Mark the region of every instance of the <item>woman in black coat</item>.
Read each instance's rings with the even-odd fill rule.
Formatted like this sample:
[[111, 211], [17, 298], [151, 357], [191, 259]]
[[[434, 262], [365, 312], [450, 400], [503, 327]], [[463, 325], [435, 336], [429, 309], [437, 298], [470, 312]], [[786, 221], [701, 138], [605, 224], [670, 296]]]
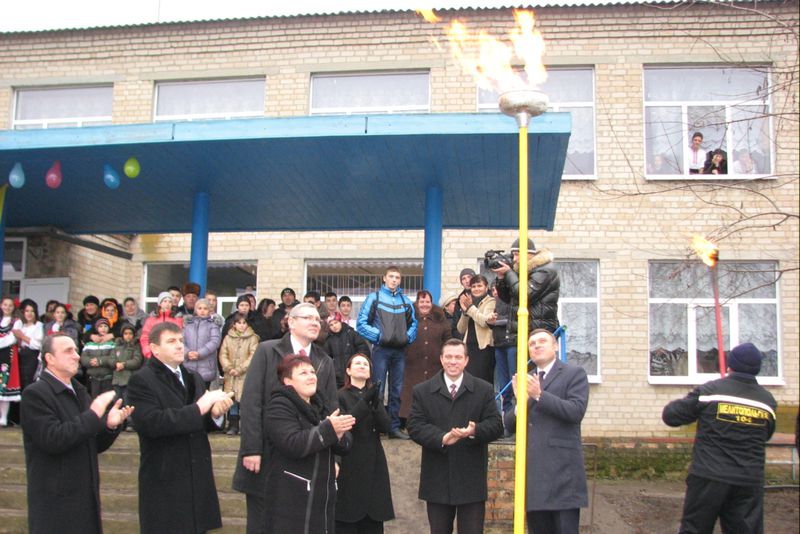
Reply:
[[345, 385], [339, 392], [339, 404], [342, 411], [355, 417], [356, 423], [352, 431], [353, 445], [348, 455], [342, 458], [338, 481], [339, 489], [336, 506], [336, 534], [383, 534], [383, 522], [394, 518], [389, 473], [385, 455], [380, 440], [380, 433], [387, 433], [390, 428], [390, 419], [378, 394], [379, 388], [371, 383], [371, 362], [364, 354], [356, 354], [347, 361]]
[[306, 356], [288, 354], [278, 366], [278, 377], [283, 386], [275, 389], [264, 415], [264, 425], [269, 439], [270, 457], [266, 479], [266, 504], [265, 521], [267, 534], [328, 534], [334, 532], [334, 518], [336, 494], [334, 454], [346, 454], [351, 446], [350, 430], [355, 421], [351, 415], [339, 415], [338, 409], [326, 417], [322, 399], [316, 395], [317, 379], [311, 360]]

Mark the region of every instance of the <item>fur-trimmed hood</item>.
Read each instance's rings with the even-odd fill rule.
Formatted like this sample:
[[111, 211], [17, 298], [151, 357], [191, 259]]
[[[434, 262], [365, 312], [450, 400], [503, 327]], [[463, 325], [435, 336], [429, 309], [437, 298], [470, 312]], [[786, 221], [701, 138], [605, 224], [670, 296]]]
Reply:
[[[554, 260], [554, 255], [549, 249], [545, 248], [541, 248], [534, 254], [533, 258], [529, 259], [528, 267], [529, 273], [535, 269], [550, 263]], [[514, 266], [514, 271], [519, 273], [519, 265], [517, 262]]]

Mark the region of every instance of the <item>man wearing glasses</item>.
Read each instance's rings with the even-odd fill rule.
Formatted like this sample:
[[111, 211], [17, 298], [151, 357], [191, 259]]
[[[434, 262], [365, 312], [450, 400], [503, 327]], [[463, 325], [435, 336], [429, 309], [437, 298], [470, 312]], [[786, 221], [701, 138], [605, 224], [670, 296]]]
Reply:
[[233, 482], [233, 489], [246, 494], [247, 512], [247, 534], [261, 533], [265, 527], [264, 516], [265, 507], [270, 504], [265, 501], [268, 445], [266, 433], [263, 424], [262, 413], [270, 399], [273, 389], [278, 386], [277, 366], [287, 354], [299, 354], [309, 356], [315, 368], [318, 380], [317, 394], [322, 397], [327, 415], [338, 409], [338, 402], [333, 361], [315, 342], [320, 332], [321, 323], [319, 314], [314, 304], [302, 303], [293, 307], [288, 315], [288, 333], [278, 340], [271, 340], [260, 343], [254, 354], [247, 372], [240, 407], [241, 442]]

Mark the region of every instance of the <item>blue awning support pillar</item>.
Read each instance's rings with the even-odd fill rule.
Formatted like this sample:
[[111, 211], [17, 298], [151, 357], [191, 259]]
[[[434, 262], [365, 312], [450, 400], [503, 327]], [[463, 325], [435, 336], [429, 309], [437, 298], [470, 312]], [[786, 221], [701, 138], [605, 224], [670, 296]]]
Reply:
[[431, 294], [433, 303], [437, 304], [439, 300], [441, 291], [441, 274], [442, 262], [443, 196], [441, 187], [437, 185], [429, 185], [426, 190], [425, 207], [424, 246], [423, 285]]
[[208, 193], [202, 192], [196, 192], [194, 198], [192, 224], [189, 281], [201, 285], [201, 295], [205, 295], [207, 280], [208, 246], [209, 224], [209, 211], [210, 199]]

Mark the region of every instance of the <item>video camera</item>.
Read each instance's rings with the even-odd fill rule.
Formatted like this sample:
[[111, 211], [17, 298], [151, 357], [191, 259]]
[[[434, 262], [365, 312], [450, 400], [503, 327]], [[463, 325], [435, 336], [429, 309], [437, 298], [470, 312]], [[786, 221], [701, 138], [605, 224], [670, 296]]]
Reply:
[[501, 267], [502, 265], [506, 265], [511, 268], [513, 268], [514, 262], [513, 258], [505, 255], [503, 250], [487, 250], [484, 255], [484, 264], [487, 269], [495, 269]]

